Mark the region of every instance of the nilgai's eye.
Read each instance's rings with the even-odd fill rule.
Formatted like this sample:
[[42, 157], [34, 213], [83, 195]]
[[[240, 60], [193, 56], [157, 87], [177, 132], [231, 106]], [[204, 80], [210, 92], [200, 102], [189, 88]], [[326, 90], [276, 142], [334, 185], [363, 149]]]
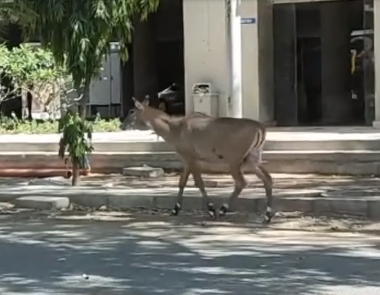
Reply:
[[134, 114], [135, 112], [135, 110], [131, 110], [130, 113], [130, 114]]

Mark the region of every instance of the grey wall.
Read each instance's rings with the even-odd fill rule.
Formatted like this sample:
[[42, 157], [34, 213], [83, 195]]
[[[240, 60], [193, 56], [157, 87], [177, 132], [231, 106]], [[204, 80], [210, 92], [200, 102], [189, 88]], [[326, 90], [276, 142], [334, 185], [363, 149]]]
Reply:
[[219, 105], [218, 112], [219, 116], [226, 116], [228, 113], [228, 98], [230, 90], [229, 75], [229, 47], [227, 30], [226, 11], [225, 1], [213, 0], [183, 0], [184, 34], [184, 51], [185, 73], [185, 85], [186, 113], [189, 114], [193, 112], [192, 86], [196, 83], [201, 82], [207, 82], [212, 83], [213, 91], [219, 93]]

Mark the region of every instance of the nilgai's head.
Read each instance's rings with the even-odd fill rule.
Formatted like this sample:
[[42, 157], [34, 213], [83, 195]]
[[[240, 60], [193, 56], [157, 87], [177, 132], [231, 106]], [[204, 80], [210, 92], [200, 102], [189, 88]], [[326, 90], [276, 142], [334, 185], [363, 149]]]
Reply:
[[134, 108], [131, 109], [126, 117], [120, 126], [121, 131], [122, 130], [126, 130], [130, 128], [137, 129], [136, 127], [143, 125], [150, 127], [149, 121], [150, 115], [149, 117], [150, 111], [152, 109], [149, 105], [149, 96], [146, 96], [143, 102], [140, 102], [136, 100], [136, 99], [132, 97], [132, 99], [134, 102]]

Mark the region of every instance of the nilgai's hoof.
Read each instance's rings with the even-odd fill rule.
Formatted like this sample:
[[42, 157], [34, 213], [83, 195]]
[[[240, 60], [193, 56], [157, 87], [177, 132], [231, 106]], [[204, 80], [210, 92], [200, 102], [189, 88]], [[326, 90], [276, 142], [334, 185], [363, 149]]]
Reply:
[[219, 216], [225, 216], [229, 210], [229, 206], [227, 204], [223, 204], [219, 210]]
[[171, 214], [171, 215], [176, 216], [178, 215], [181, 210], [181, 205], [178, 203], [176, 203], [174, 208], [172, 209]]
[[265, 212], [263, 222], [261, 223], [265, 224], [269, 224], [271, 222], [273, 215], [271, 212]]
[[216, 216], [216, 211], [214, 207], [213, 203], [209, 203], [207, 206], [209, 216], [212, 218], [215, 218]]

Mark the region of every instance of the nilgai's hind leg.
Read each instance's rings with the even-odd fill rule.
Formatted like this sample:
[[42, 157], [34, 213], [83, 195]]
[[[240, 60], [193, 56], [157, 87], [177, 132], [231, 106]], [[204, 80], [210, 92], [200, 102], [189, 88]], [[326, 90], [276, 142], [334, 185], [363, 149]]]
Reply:
[[267, 202], [266, 211], [264, 217], [264, 223], [269, 223], [273, 216], [272, 208], [273, 202], [272, 190], [273, 184], [273, 180], [271, 176], [262, 165], [262, 149], [252, 149], [247, 156], [246, 161], [254, 170], [254, 172], [261, 181], [263, 182], [265, 190]]
[[210, 217], [216, 217], [216, 211], [213, 204], [210, 202], [208, 197], [200, 171], [198, 167], [194, 167], [191, 172], [193, 176], [195, 184], [199, 189], [202, 195], [203, 201], [203, 209], [207, 212]]
[[266, 211], [265, 213], [263, 222], [266, 223], [270, 223], [273, 216], [274, 215], [272, 211], [273, 200], [272, 191], [273, 184], [273, 180], [270, 174], [260, 165], [259, 165], [255, 167], [255, 172], [258, 178], [263, 182], [265, 190], [267, 201]]
[[173, 214], [171, 215], [178, 215], [181, 209], [182, 209], [183, 201], [183, 196], [184, 190], [187, 184], [190, 172], [190, 168], [189, 165], [185, 165], [185, 166], [179, 180], [179, 185], [178, 183], [179, 189], [177, 197], [177, 201], [171, 213]]
[[229, 197], [228, 204], [223, 204], [220, 209], [219, 211], [219, 215], [221, 216], [225, 215], [228, 211], [236, 211], [237, 209], [237, 205], [236, 203], [238, 198], [242, 191], [245, 187], [247, 183], [241, 170], [241, 163], [240, 165], [232, 166], [230, 168], [230, 172], [232, 177], [233, 177], [235, 184], [234, 190], [233, 191]]

